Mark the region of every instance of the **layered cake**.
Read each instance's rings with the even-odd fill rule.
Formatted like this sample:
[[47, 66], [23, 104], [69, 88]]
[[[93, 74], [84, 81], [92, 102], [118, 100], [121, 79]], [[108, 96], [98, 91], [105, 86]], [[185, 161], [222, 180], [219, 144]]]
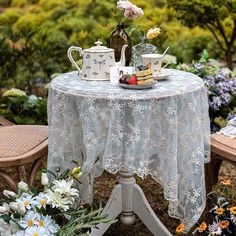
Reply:
[[132, 74], [127, 74], [122, 76], [119, 81], [120, 83], [134, 85], [146, 85], [154, 82], [153, 76], [153, 72], [152, 70], [147, 68], [147, 67], [142, 66], [142, 68], [137, 68], [140, 70], [135, 72], [137, 73], [130, 75]]
[[137, 79], [137, 83], [138, 85], [142, 85], [149, 84], [154, 82], [153, 75], [153, 71], [150, 69], [145, 69], [147, 70], [137, 71], [136, 73]]

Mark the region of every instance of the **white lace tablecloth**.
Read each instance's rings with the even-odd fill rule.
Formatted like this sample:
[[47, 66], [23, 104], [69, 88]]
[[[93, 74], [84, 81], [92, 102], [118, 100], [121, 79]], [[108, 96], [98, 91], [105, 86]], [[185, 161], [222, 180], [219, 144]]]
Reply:
[[84, 81], [79, 78], [76, 72], [72, 72], [60, 75], [51, 82], [49, 92], [49, 150], [48, 167], [52, 170], [61, 170], [65, 167], [69, 167], [72, 160], [78, 161], [82, 166], [84, 175], [82, 181], [82, 197], [89, 202], [93, 196], [92, 187], [94, 177], [101, 175], [104, 169], [114, 174], [122, 168], [143, 178], [148, 175], [163, 185], [165, 198], [169, 201], [169, 215], [180, 219], [187, 224], [187, 230], [198, 220], [205, 206], [205, 195], [204, 162], [209, 161], [210, 139], [210, 126], [208, 114], [208, 103], [207, 94], [201, 79], [193, 74], [175, 70], [171, 70], [172, 74], [169, 80], [157, 83], [153, 89], [141, 90], [126, 90], [106, 81], [92, 82]]

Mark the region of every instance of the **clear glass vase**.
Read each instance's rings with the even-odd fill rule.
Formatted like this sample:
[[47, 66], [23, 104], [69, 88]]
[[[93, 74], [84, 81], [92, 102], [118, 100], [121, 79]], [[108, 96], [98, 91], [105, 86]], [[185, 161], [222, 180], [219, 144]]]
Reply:
[[141, 37], [141, 42], [138, 44], [132, 47], [132, 54], [131, 65], [135, 67], [137, 67], [141, 65], [143, 65], [142, 59], [141, 55], [146, 54], [147, 54], [157, 53], [157, 49], [156, 46], [153, 45], [148, 43], [147, 40], [148, 39], [144, 36]]

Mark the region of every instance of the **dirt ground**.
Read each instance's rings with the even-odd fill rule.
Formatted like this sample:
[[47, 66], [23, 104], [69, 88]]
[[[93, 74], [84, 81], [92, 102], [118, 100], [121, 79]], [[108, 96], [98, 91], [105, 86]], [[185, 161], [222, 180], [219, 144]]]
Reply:
[[[179, 220], [174, 219], [170, 217], [167, 212], [168, 206], [168, 202], [164, 199], [163, 192], [163, 188], [157, 183], [149, 177], [142, 181], [140, 178], [136, 178], [137, 183], [141, 186], [152, 208], [162, 222], [174, 236], [176, 227], [180, 224]], [[110, 195], [113, 188], [118, 181], [117, 177], [106, 172], [104, 172], [102, 176], [96, 179], [95, 183], [94, 198], [94, 202], [95, 206], [102, 202], [104, 206]], [[135, 225], [129, 226], [125, 226], [119, 222], [119, 221], [111, 226], [104, 236], [151, 236], [153, 235], [145, 226], [139, 219], [137, 219]], [[227, 194], [222, 192], [222, 186], [220, 183], [213, 188], [218, 193], [224, 195], [224, 197], [228, 197], [232, 201], [236, 202], [236, 168], [230, 164], [226, 163], [223, 163], [220, 172], [219, 177], [219, 181], [226, 179], [232, 179], [233, 183], [231, 190], [233, 191], [228, 191]], [[192, 235], [190, 232], [188, 236]]]
[[[180, 224], [179, 220], [174, 219], [170, 217], [167, 212], [168, 208], [168, 201], [165, 200], [163, 194], [163, 189], [160, 184], [157, 183], [149, 177], [143, 180], [137, 177], [136, 180], [143, 190], [148, 201], [154, 211], [162, 222], [173, 235], [175, 236], [175, 229]], [[98, 208], [100, 201], [104, 207], [108, 199], [114, 186], [118, 183], [118, 179], [116, 175], [109, 174], [108, 172], [104, 172], [100, 177], [95, 180], [94, 197], [94, 206]], [[119, 221], [111, 226], [104, 236], [151, 236], [153, 235], [145, 226], [139, 219], [137, 219], [135, 225], [129, 226], [125, 226], [119, 222]], [[225, 192], [224, 190], [225, 188], [220, 183], [213, 188], [218, 194], [230, 199], [230, 201], [236, 203], [236, 169], [234, 166], [227, 163], [223, 163], [220, 172], [219, 177], [219, 181], [226, 179], [232, 179], [233, 184], [229, 191]], [[41, 175], [39, 171], [36, 177], [35, 186], [39, 185]], [[0, 182], [0, 188], [4, 190], [4, 183]], [[42, 167], [45, 168], [46, 166], [45, 162]], [[190, 232], [188, 236], [192, 235]]]

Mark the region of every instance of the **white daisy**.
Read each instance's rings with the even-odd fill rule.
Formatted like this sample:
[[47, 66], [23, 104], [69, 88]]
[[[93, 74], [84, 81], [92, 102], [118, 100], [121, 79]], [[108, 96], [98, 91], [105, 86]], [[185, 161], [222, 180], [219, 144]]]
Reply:
[[56, 224], [54, 220], [51, 218], [52, 217], [47, 215], [45, 216], [41, 215], [40, 220], [36, 223], [39, 227], [43, 227], [44, 228], [52, 234], [55, 234], [59, 229], [60, 228], [58, 224]]
[[24, 204], [22, 205], [26, 206], [24, 207], [29, 210], [30, 208], [31, 210], [32, 205], [31, 205], [33, 202], [33, 196], [27, 193], [23, 193], [18, 200], [17, 198], [16, 201], [16, 202], [20, 202]]
[[39, 195], [33, 198], [33, 204], [39, 208], [40, 209], [41, 207], [45, 208], [47, 203], [47, 198], [46, 194], [42, 193], [39, 193]]
[[34, 227], [27, 228], [25, 231], [25, 236], [49, 236], [50, 234], [51, 233], [47, 232], [45, 228], [41, 227], [34, 226]]
[[25, 236], [25, 232], [22, 230], [20, 231], [18, 231], [14, 234], [11, 236]]
[[209, 233], [211, 234], [208, 234], [212, 236], [215, 235], [221, 235], [222, 231], [220, 227], [219, 228], [219, 223], [215, 222], [214, 221], [212, 225], [209, 225], [208, 230], [209, 228]]
[[40, 219], [40, 214], [36, 212], [32, 211], [28, 211], [21, 221], [19, 222], [20, 226], [24, 228], [24, 229], [35, 226]]

